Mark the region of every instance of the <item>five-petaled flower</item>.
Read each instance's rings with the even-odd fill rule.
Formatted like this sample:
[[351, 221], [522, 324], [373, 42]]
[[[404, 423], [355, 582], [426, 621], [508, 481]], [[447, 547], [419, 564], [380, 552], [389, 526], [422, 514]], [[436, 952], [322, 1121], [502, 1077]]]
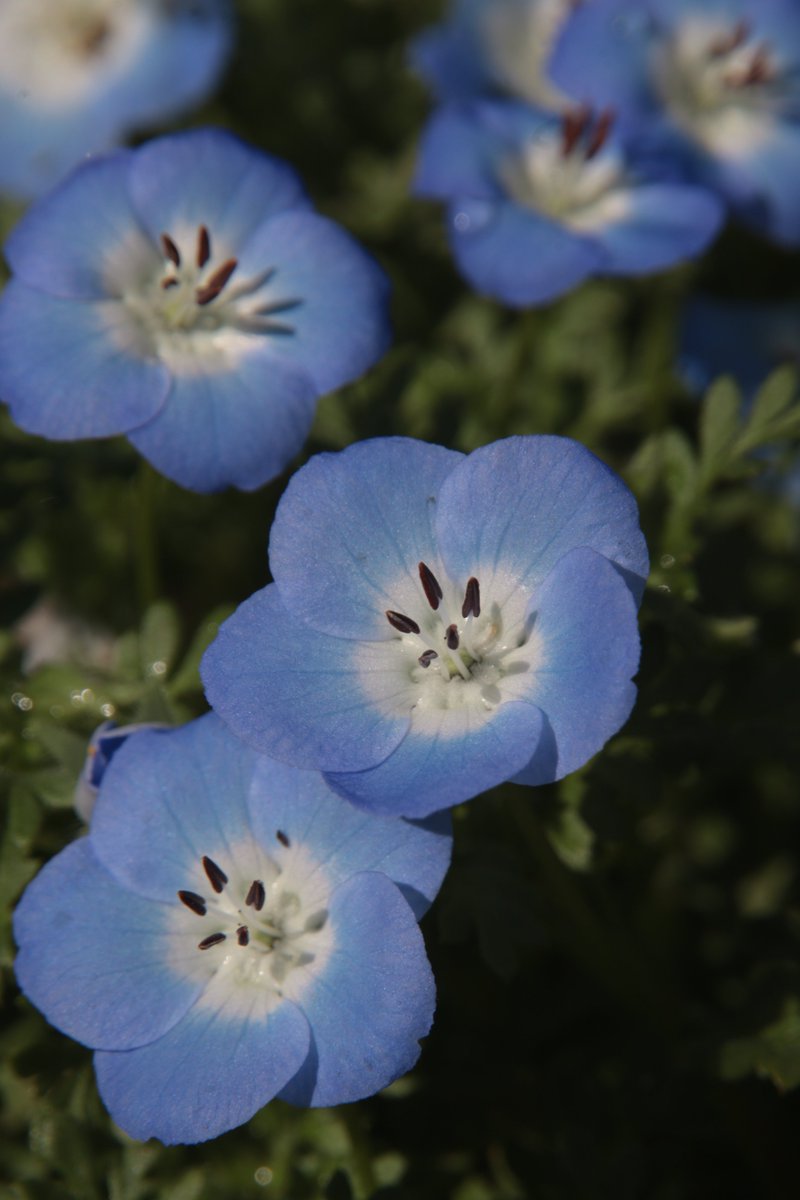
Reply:
[[388, 340], [386, 276], [338, 225], [314, 213], [297, 177], [288, 166], [217, 130], [198, 130], [154, 140], [134, 151], [119, 151], [85, 164], [27, 213], [8, 241], [5, 251], [15, 274], [0, 300], [0, 394], [22, 429], [58, 440], [124, 434], [157, 469], [188, 488], [211, 492], [230, 484], [251, 490], [279, 473], [304, 443], [319, 395], [359, 376], [383, 352]]
[[356, 1100], [385, 1086], [413, 1065], [434, 1013], [434, 986], [417, 921], [437, 891], [450, 857], [448, 824], [439, 818], [422, 824], [365, 816], [330, 791], [319, 773], [297, 771], [252, 752], [210, 714], [174, 732], [141, 732], [121, 746], [105, 774], [89, 834], [61, 851], [28, 887], [16, 912], [17, 976], [23, 991], [56, 1027], [96, 1050], [95, 1067], [101, 1095], [116, 1123], [136, 1138], [156, 1137], [166, 1143], [204, 1141], [240, 1124], [276, 1095], [299, 1105], [326, 1106]]
[[594, 275], [636, 275], [661, 270], [700, 252], [718, 231], [724, 210], [709, 191], [686, 183], [650, 179], [616, 132], [614, 111], [574, 108], [557, 117], [525, 105], [485, 101], [444, 107], [434, 115], [423, 137], [415, 185], [416, 192], [448, 202], [448, 235], [459, 268], [475, 289], [517, 307], [546, 302]]
[[790, 244], [800, 244], [800, 10], [795, 0], [595, 0], [576, 9], [554, 51], [552, 70], [557, 81], [574, 99], [614, 107], [649, 155], [720, 192], [740, 218], [774, 239]]
[[0, 188], [25, 197], [39, 195], [88, 154], [108, 150], [128, 132], [165, 119], [200, 101], [214, 86], [232, 43], [229, 0], [4, 0], [0, 7]]
[[456, 803], [509, 778], [528, 785], [552, 781], [584, 764], [626, 720], [634, 701], [639, 648], [636, 610], [648, 566], [633, 496], [617, 476], [583, 447], [567, 438], [513, 437], [465, 455], [406, 438], [377, 439], [314, 458], [292, 478], [278, 508], [270, 539], [270, 563], [275, 582], [249, 599], [224, 623], [200, 666], [210, 701], [239, 737], [288, 763], [321, 769], [333, 787], [358, 805], [377, 812], [420, 816]]

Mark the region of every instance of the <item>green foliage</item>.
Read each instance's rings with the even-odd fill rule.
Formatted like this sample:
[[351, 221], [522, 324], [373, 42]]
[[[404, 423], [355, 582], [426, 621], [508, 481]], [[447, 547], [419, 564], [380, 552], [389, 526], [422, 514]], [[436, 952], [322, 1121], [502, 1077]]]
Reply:
[[[215, 1200], [264, 1195], [280, 1200], [640, 1200], [796, 1196], [800, 1052], [800, 955], [800, 629], [800, 515], [786, 497], [786, 474], [797, 463], [800, 411], [794, 372], [777, 370], [747, 406], [731, 379], [716, 380], [699, 407], [674, 375], [680, 305], [697, 278], [688, 268], [644, 281], [598, 281], [544, 309], [516, 314], [466, 291], [450, 262], [438, 209], [406, 193], [426, 98], [404, 66], [405, 42], [441, 8], [430, 0], [381, 5], [370, 0], [240, 0], [240, 48], [221, 95], [196, 119], [218, 121], [298, 165], [317, 204], [367, 242], [394, 280], [395, 345], [365, 379], [322, 401], [306, 455], [378, 434], [406, 434], [465, 449], [517, 431], [575, 436], [626, 477], [639, 500], [654, 567], [642, 611], [643, 654], [637, 708], [624, 730], [581, 773], [535, 792], [510, 785], [456, 812], [454, 865], [424, 929], [437, 977], [440, 1008], [417, 1070], [376, 1098], [348, 1108], [305, 1112], [275, 1102], [240, 1130], [200, 1148], [134, 1144], [111, 1125], [96, 1094], [88, 1052], [49, 1028], [15, 990], [9, 907], [41, 863], [82, 830], [71, 803], [88, 736], [101, 720], [183, 722], [205, 708], [197, 668], [204, 649], [231, 608], [268, 581], [266, 535], [286, 477], [252, 495], [193, 496], [148, 472], [123, 440], [64, 445], [28, 438], [3, 418], [0, 535], [6, 553], [0, 585], [0, 795], [0, 958], [5, 1020], [0, 1038], [0, 1200]], [[796, 288], [797, 262], [734, 231], [701, 266], [703, 287], [726, 289], [732, 270], [741, 288]], [[770, 976], [768, 1003], [754, 981]]]

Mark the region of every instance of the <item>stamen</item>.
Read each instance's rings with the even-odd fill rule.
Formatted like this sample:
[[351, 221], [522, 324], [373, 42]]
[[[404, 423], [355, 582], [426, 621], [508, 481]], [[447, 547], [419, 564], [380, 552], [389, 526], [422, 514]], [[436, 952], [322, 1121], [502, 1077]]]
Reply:
[[249, 931], [246, 925], [240, 925], [236, 931], [238, 944], [241, 946], [247, 946], [249, 942]]
[[202, 863], [206, 874], [212, 887], [217, 894], [221, 893], [225, 884], [228, 882], [228, 877], [220, 867], [212, 860], [207, 856], [203, 856]]
[[206, 225], [200, 225], [198, 231], [196, 253], [196, 261], [198, 268], [204, 267], [210, 258], [211, 252], [210, 236]]
[[591, 114], [588, 106], [582, 105], [565, 113], [562, 120], [562, 154], [565, 158], [569, 156], [586, 130], [589, 123]]
[[604, 145], [615, 120], [616, 115], [613, 109], [607, 108], [599, 114], [585, 151], [585, 157], [587, 161], [594, 157]]
[[708, 46], [707, 52], [710, 58], [719, 58], [731, 53], [747, 41], [751, 33], [749, 22], [743, 19], [734, 26], [730, 33], [722, 35], [712, 41]]
[[388, 609], [385, 614], [390, 624], [397, 630], [402, 633], [407, 633], [420, 634], [420, 626], [412, 619], [400, 613]]
[[276, 833], [276, 838], [284, 847], [289, 848], [290, 846], [290, 839], [283, 831], [279, 830]]
[[263, 909], [266, 897], [265, 888], [263, 882], [259, 880], [254, 880], [249, 889], [245, 900], [245, 904], [255, 908], [257, 912]]
[[424, 668], [428, 668], [433, 660], [435, 660], [438, 656], [437, 652], [431, 649], [429, 649], [419, 656], [418, 661], [419, 665]]
[[193, 912], [200, 916], [206, 915], [207, 909], [206, 903], [203, 897], [196, 893], [186, 890], [179, 890], [177, 894], [182, 903]]
[[177, 286], [179, 282], [178, 279], [172, 276], [164, 278], [161, 282], [161, 287], [165, 290], [172, 287]]
[[480, 590], [478, 578], [472, 577], [467, 582], [465, 592], [465, 596], [461, 611], [463, 618], [467, 618], [470, 614], [477, 618], [480, 614], [481, 609], [480, 600]]
[[438, 609], [439, 603], [443, 597], [442, 589], [437, 579], [431, 570], [424, 562], [419, 562], [418, 567], [421, 582], [424, 592], [430, 606], [434, 611]]
[[177, 246], [171, 237], [166, 233], [162, 233], [160, 238], [165, 257], [169, 259], [176, 267], [180, 267], [181, 263], [181, 257]]
[[226, 940], [226, 935], [221, 932], [217, 932], [206, 937], [198, 943], [198, 949], [205, 950], [221, 943]]
[[205, 306], [215, 299], [222, 291], [238, 265], [238, 259], [232, 258], [223, 263], [212, 275], [204, 286], [197, 289], [195, 296], [198, 305]]
[[445, 638], [447, 645], [450, 650], [457, 650], [460, 643], [459, 633], [456, 624], [452, 624], [446, 628]]

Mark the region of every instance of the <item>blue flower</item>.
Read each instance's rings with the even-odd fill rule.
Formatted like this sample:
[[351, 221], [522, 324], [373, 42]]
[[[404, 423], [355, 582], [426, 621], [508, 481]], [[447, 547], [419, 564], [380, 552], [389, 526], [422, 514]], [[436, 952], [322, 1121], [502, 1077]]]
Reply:
[[54, 1026], [94, 1049], [99, 1091], [114, 1120], [133, 1137], [173, 1143], [204, 1141], [246, 1121], [275, 1095], [298, 1105], [327, 1106], [357, 1100], [385, 1086], [413, 1066], [434, 1014], [434, 986], [417, 923], [441, 883], [451, 853], [448, 826], [441, 821], [418, 824], [364, 816], [332, 793], [317, 773], [296, 771], [252, 753], [211, 714], [177, 731], [139, 734], [119, 749], [105, 776], [88, 836], [67, 847], [43, 869], [26, 891], [16, 912], [17, 976], [22, 990]]
[[214, 491], [229, 484], [252, 490], [279, 473], [303, 445], [319, 395], [359, 376], [383, 352], [388, 340], [385, 275], [342, 229], [314, 212], [293, 170], [221, 131], [201, 130], [157, 139], [134, 151], [119, 151], [84, 165], [29, 211], [7, 241], [6, 254], [16, 274], [0, 299], [0, 393], [21, 428], [56, 440], [123, 434], [163, 474], [196, 491]]
[[633, 705], [639, 650], [636, 611], [648, 566], [633, 496], [614, 473], [579, 444], [556, 436], [511, 437], [466, 455], [406, 438], [377, 439], [356, 444], [340, 453], [317, 455], [292, 478], [278, 508], [270, 539], [270, 565], [275, 582], [246, 601], [221, 628], [200, 666], [210, 701], [237, 735], [285, 762], [323, 770], [332, 787], [361, 807], [381, 813], [421, 816], [467, 799], [506, 779], [534, 785], [558, 779], [585, 763], [625, 721]]
[[549, 55], [558, 31], [570, 12], [573, 0], [453, 0], [448, 18], [443, 24], [423, 33], [412, 46], [412, 62], [441, 100], [461, 100], [496, 91], [549, 107], [562, 107], [565, 98], [552, 84], [548, 76]]
[[702, 183], [717, 189], [740, 218], [780, 243], [800, 244], [800, 11], [795, 0], [595, 0], [575, 11], [553, 53], [552, 71], [559, 84], [574, 98], [615, 107], [649, 153]]
[[4, 0], [0, 8], [0, 188], [26, 198], [40, 194], [89, 154], [103, 151], [118, 143], [128, 132], [168, 118], [199, 102], [214, 87], [230, 50], [232, 28], [229, 0]]
[[160, 730], [172, 728], [168, 724], [152, 722], [118, 726], [113, 720], [106, 720], [93, 733], [88, 744], [86, 759], [75, 789], [74, 806], [78, 814], [83, 820], [88, 822], [92, 813], [103, 777], [109, 764], [117, 752], [130, 736], [146, 730]]
[[524, 306], [546, 302], [594, 275], [636, 275], [661, 270], [701, 251], [715, 234], [722, 220], [721, 205], [708, 191], [682, 183], [648, 181], [616, 135], [611, 110], [593, 114], [589, 109], [575, 109], [558, 118], [527, 106], [490, 102], [447, 106], [434, 115], [423, 138], [415, 188], [419, 194], [448, 201], [448, 237], [459, 268], [475, 289], [512, 305]]

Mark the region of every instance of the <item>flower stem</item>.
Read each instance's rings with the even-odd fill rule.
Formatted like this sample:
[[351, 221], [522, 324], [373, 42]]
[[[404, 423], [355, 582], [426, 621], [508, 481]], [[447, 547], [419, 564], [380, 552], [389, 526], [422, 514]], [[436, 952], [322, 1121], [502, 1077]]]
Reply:
[[156, 539], [156, 491], [160, 478], [147, 461], [142, 459], [136, 478], [133, 497], [134, 509], [135, 566], [137, 592], [140, 609], [143, 613], [157, 598], [159, 593], [158, 574], [158, 561]]

